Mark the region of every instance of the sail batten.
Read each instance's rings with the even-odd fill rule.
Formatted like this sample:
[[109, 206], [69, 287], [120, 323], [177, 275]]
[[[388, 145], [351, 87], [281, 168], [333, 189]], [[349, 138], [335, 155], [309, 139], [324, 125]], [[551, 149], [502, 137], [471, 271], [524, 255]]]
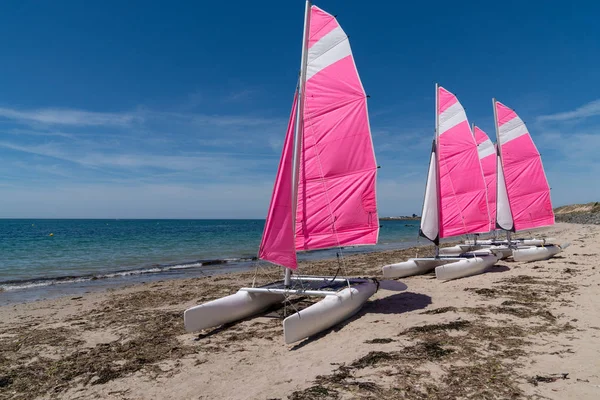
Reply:
[[498, 186], [498, 190], [505, 190], [512, 221], [507, 221], [508, 215], [506, 211], [504, 216], [498, 215], [497, 224], [504, 229], [516, 231], [554, 225], [554, 215], [550, 195], [550, 190], [544, 170], [541, 157], [526, 126], [516, 112], [500, 102], [494, 101], [500, 160], [498, 180], [502, 172], [505, 188]]

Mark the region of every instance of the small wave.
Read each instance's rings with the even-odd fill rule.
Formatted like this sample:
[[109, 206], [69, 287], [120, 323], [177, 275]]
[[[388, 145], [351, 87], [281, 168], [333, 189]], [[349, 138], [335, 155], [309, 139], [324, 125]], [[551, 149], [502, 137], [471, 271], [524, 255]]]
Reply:
[[91, 281], [103, 279], [109, 279], [122, 278], [147, 274], [155, 274], [173, 271], [191, 269], [224, 264], [228, 264], [253, 261], [256, 258], [237, 258], [221, 259], [201, 260], [185, 263], [158, 265], [138, 269], [124, 270], [94, 275], [68, 276], [49, 278], [42, 278], [23, 280], [17, 280], [0, 282], [0, 292], [7, 291], [21, 290], [47, 286], [63, 284], [71, 284]]

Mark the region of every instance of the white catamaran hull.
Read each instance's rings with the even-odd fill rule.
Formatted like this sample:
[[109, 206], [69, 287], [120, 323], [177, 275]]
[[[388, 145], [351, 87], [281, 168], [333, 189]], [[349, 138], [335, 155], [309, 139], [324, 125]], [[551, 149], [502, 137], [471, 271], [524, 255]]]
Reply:
[[[487, 258], [493, 254], [489, 249], [485, 249], [468, 257], [456, 255], [441, 257], [435, 257], [413, 258], [404, 262], [388, 265], [382, 267], [383, 277], [387, 279], [393, 279], [427, 273], [440, 266], [458, 262], [467, 259]], [[498, 259], [494, 256], [494, 262]]]
[[286, 318], [283, 323], [285, 344], [289, 344], [311, 336], [331, 327], [342, 321], [347, 319], [359, 311], [363, 304], [377, 291], [377, 284], [371, 281], [368, 281], [342, 290], [334, 294], [327, 296], [322, 300]]
[[484, 272], [498, 261], [499, 256], [493, 254], [488, 255], [469, 258], [465, 258], [459, 261], [439, 266], [435, 268], [436, 278], [440, 280], [450, 280], [479, 274]]
[[521, 249], [517, 249], [513, 250], [513, 259], [518, 262], [530, 262], [535, 261], [546, 260], [561, 252], [565, 248], [569, 245], [567, 244], [562, 246], [556, 245], [552, 245], [541, 247], [532, 247]]
[[246, 318], [261, 312], [273, 305], [282, 302], [286, 296], [281, 294], [269, 293], [251, 293], [241, 290], [234, 294], [199, 305], [187, 309], [184, 313], [184, 323], [186, 331], [192, 332], [214, 327]]
[[460, 255], [468, 252], [484, 250], [489, 250], [493, 253], [499, 255], [502, 260], [512, 255], [512, 250], [506, 245], [500, 245], [480, 244], [479, 241], [477, 245], [461, 244], [449, 247], [440, 248], [439, 252], [441, 255], [452, 256], [460, 256]]
[[[540, 246], [556, 244], [556, 238], [537, 239], [533, 238], [531, 239], [512, 239], [511, 242], [514, 245], [537, 246]], [[493, 245], [491, 244], [500, 245], [508, 245], [508, 240], [483, 239], [485, 240], [477, 240], [477, 245]], [[465, 245], [474, 245], [476, 241], [470, 240], [465, 240]]]
[[448, 263], [460, 260], [457, 256], [456, 258], [414, 258], [403, 262], [387, 265], [382, 268], [384, 279], [393, 279], [428, 273], [438, 266]]

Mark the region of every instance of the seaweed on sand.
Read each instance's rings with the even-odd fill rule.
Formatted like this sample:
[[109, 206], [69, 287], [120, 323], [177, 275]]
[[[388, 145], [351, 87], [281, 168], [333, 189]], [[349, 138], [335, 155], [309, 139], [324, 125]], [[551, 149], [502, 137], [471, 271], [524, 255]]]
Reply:
[[195, 348], [180, 345], [175, 336], [183, 333], [180, 312], [153, 311], [137, 315], [138, 324], [130, 340], [99, 344], [92, 348], [77, 350], [57, 359], [42, 357], [35, 357], [29, 363], [21, 362], [14, 366], [0, 365], [0, 374], [7, 383], [4, 389], [14, 392], [14, 399], [29, 399], [47, 392], [59, 393], [76, 384], [102, 384], [152, 366], [161, 361], [169, 359], [178, 359], [187, 354], [195, 352]]
[[[450, 311], [471, 316], [469, 320], [459, 318], [449, 322], [424, 324], [406, 329], [398, 335], [405, 339], [414, 342], [391, 352], [373, 351], [345, 366], [340, 367], [330, 375], [319, 376], [316, 382], [322, 387], [336, 392], [335, 396], [356, 398], [423, 399], [446, 400], [458, 398], [494, 399], [499, 398], [515, 399], [526, 397], [520, 386], [531, 378], [523, 375], [519, 367], [522, 358], [527, 356], [530, 337], [543, 333], [555, 335], [575, 329], [570, 323], [559, 323], [559, 317], [551, 312], [549, 306], [554, 302], [560, 301], [577, 288], [563, 282], [521, 275], [499, 281], [492, 288], [476, 288], [466, 289], [492, 301], [496, 304], [483, 304], [477, 307], [445, 307], [420, 313], [424, 315], [443, 314]], [[370, 376], [375, 380], [385, 377], [387, 383], [371, 390], [363, 389], [355, 383]], [[489, 318], [494, 314], [506, 315], [507, 319]], [[431, 373], [433, 364], [438, 368], [437, 376]]]
[[363, 343], [372, 344], [385, 344], [390, 343], [395, 341], [394, 339], [388, 338], [374, 338], [376, 339], [367, 340]]
[[371, 351], [366, 355], [354, 361], [350, 367], [359, 369], [395, 360], [399, 359], [399, 355], [395, 352]]
[[432, 324], [425, 325], [421, 326], [412, 327], [402, 332], [400, 335], [420, 333], [429, 333], [442, 331], [455, 330], [463, 330], [471, 325], [471, 322], [467, 320], [457, 320], [448, 323]]
[[289, 397], [290, 400], [311, 400], [315, 399], [322, 400], [335, 400], [340, 398], [339, 394], [336, 390], [319, 385], [316, 385], [301, 391], [296, 391], [292, 393]]
[[452, 306], [447, 306], [449, 307], [443, 307], [425, 311], [424, 311], [419, 314], [429, 315], [433, 315], [447, 313], [445, 312], [457, 311], [457, 308]]

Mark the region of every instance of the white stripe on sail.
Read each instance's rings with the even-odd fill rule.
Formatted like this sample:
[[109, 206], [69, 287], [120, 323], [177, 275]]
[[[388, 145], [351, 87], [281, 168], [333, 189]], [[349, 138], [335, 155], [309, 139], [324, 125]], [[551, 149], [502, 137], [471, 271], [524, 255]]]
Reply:
[[339, 26], [324, 36], [311, 47], [308, 52], [308, 62], [306, 74], [306, 79], [308, 80], [317, 73], [340, 60], [352, 54], [348, 38], [344, 31]]
[[449, 107], [443, 112], [439, 115], [439, 133], [440, 135], [444, 133], [460, 123], [467, 120], [466, 114], [461, 104], [457, 101], [456, 103]]
[[527, 128], [521, 119], [517, 115], [516, 117], [499, 127], [499, 135], [501, 144], [505, 144], [510, 141], [528, 133]]
[[487, 139], [487, 140], [478, 145], [478, 149], [479, 159], [481, 160], [495, 153], [495, 149], [493, 144], [490, 139]]

